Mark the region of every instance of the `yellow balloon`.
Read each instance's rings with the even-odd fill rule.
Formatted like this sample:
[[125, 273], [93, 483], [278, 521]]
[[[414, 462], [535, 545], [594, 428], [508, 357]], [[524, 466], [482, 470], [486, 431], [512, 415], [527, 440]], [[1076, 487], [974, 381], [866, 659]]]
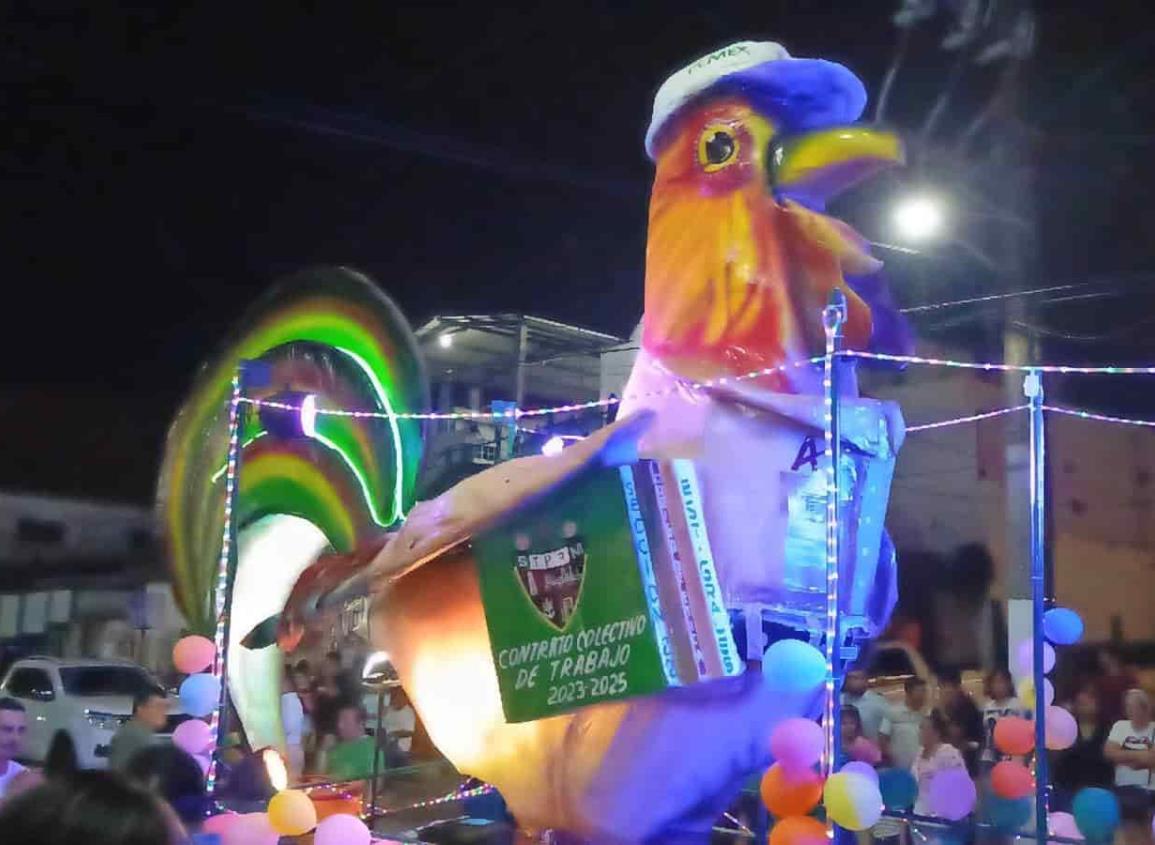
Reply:
[[824, 787], [824, 801], [827, 817], [847, 830], [860, 831], [872, 827], [880, 818], [882, 810], [882, 800], [877, 786], [867, 777], [854, 773], [840, 773], [829, 776]]
[[306, 793], [296, 790], [282, 790], [274, 795], [268, 806], [267, 814], [271, 826], [279, 834], [285, 836], [299, 836], [311, 830], [317, 825], [317, 815], [315, 805]]
[[[1029, 676], [1022, 679], [1019, 683], [1017, 692], [1020, 703], [1027, 709], [1033, 709], [1035, 702], [1035, 689], [1033, 679]], [[1053, 686], [1049, 680], [1044, 679], [1044, 696], [1045, 703], [1048, 707], [1053, 703], [1054, 697], [1054, 690]]]

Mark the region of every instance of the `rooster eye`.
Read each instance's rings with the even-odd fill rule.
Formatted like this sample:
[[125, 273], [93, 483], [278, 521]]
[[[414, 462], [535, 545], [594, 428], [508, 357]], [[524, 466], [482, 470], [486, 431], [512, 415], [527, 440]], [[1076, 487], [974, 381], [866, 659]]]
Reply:
[[714, 171], [722, 168], [733, 160], [738, 148], [737, 138], [729, 131], [709, 126], [702, 135], [699, 144], [698, 156], [700, 164], [708, 171]]

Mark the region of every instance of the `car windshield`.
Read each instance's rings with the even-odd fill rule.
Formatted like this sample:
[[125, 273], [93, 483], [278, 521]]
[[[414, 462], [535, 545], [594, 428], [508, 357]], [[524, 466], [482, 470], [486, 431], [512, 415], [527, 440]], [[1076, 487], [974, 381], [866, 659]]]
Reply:
[[112, 695], [131, 696], [143, 688], [155, 684], [144, 670], [131, 667], [107, 666], [90, 666], [86, 667], [68, 667], [59, 669], [64, 690], [67, 694], [80, 697]]
[[888, 677], [910, 675], [916, 674], [914, 667], [910, 659], [902, 649], [882, 649], [875, 655], [871, 665], [871, 675], [878, 677]]

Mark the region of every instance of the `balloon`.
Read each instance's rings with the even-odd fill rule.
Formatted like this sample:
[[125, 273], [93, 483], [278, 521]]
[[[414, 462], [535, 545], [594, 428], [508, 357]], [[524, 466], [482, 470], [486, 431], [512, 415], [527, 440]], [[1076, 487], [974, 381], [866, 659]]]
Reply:
[[221, 835], [221, 845], [277, 845], [279, 838], [278, 833], [271, 827], [268, 817], [265, 813], [250, 813], [239, 816], [236, 821], [227, 826], [225, 830]]
[[1120, 808], [1116, 795], [1105, 789], [1092, 787], [1080, 790], [1076, 795], [1072, 806], [1073, 814], [1077, 827], [1086, 839], [1096, 842], [1105, 842], [1111, 839], [1120, 822]]
[[213, 743], [212, 731], [209, 724], [198, 718], [193, 718], [180, 723], [172, 734], [172, 741], [179, 748], [194, 756], [203, 755], [210, 750]]
[[968, 815], [974, 808], [977, 796], [976, 786], [964, 768], [953, 768], [938, 772], [930, 782], [928, 801], [932, 815], [952, 821], [959, 821]]
[[212, 816], [204, 821], [202, 828], [203, 832], [211, 834], [216, 834], [223, 837], [228, 828], [237, 822], [241, 817], [239, 814], [231, 812], [221, 814]]
[[1015, 716], [1005, 716], [997, 720], [994, 731], [994, 739], [996, 747], [1004, 753], [1019, 756], [1029, 754], [1034, 747], [1034, 723], [1024, 718]]
[[1044, 614], [1043, 627], [1044, 636], [1052, 643], [1059, 645], [1070, 645], [1080, 641], [1084, 632], [1084, 623], [1078, 613], [1067, 608], [1057, 607], [1049, 610]]
[[270, 824], [279, 834], [286, 836], [299, 836], [317, 827], [317, 814], [315, 806], [307, 794], [298, 790], [282, 790], [274, 795], [269, 803], [267, 812]]
[[204, 671], [213, 663], [216, 655], [216, 646], [212, 641], [205, 637], [197, 635], [191, 635], [182, 638], [174, 645], [172, 654], [174, 667], [180, 672], [189, 675]]
[[882, 799], [878, 785], [866, 776], [852, 772], [839, 772], [829, 777], [825, 785], [823, 796], [828, 818], [848, 830], [859, 831], [872, 827], [881, 817], [882, 809]]
[[1048, 831], [1051, 835], [1062, 838], [1080, 840], [1084, 838], [1078, 827], [1072, 814], [1064, 812], [1051, 812], [1048, 817]]
[[769, 838], [769, 845], [829, 845], [826, 826], [820, 821], [814, 818], [803, 816], [796, 816], [782, 819], [776, 822], [771, 830]]
[[818, 649], [802, 641], [793, 639], [783, 639], [772, 644], [765, 652], [763, 658], [763, 680], [773, 689], [788, 692], [806, 692], [816, 690], [824, 683], [826, 676], [825, 657]]
[[996, 795], [988, 798], [984, 805], [984, 814], [987, 822], [1000, 832], [1009, 833], [1019, 830], [1032, 818], [1033, 810], [1033, 804], [1030, 798], [1021, 798], [1013, 799], [1003, 798]]
[[[1035, 692], [1033, 678], [1027, 677], [1021, 680], [1017, 686], [1018, 697], [1023, 706], [1033, 710], [1035, 702]], [[1044, 702], [1047, 706], [1053, 704], [1055, 694], [1053, 685], [1049, 679], [1044, 678]]]
[[821, 758], [824, 747], [824, 734], [822, 728], [815, 721], [802, 718], [790, 718], [778, 723], [771, 735], [770, 746], [771, 752], [777, 762], [790, 769], [804, 769], [815, 765]]
[[180, 703], [185, 712], [194, 717], [206, 717], [219, 705], [221, 690], [220, 679], [210, 674], [203, 673], [188, 676], [181, 685], [179, 693]]
[[316, 831], [314, 839], [314, 845], [370, 845], [371, 839], [370, 831], [360, 819], [354, 816], [345, 814], [338, 814], [327, 818], [318, 825]]
[[804, 816], [809, 814], [822, 798], [823, 784], [819, 774], [807, 769], [797, 770], [787, 770], [780, 764], [775, 764], [766, 772], [761, 782], [760, 791], [763, 802], [772, 815], [780, 819], [791, 816]]
[[1064, 708], [1056, 706], [1048, 706], [1045, 712], [1045, 740], [1046, 748], [1050, 750], [1063, 750], [1072, 746], [1078, 736], [1078, 725], [1073, 715]]
[[917, 797], [918, 785], [916, 780], [911, 772], [905, 769], [888, 768], [882, 770], [878, 773], [880, 790], [886, 809], [893, 811], [906, 811], [912, 807]]
[[868, 738], [862, 736], [855, 739], [849, 750], [849, 755], [853, 761], [860, 761], [866, 764], [873, 769], [873, 766], [878, 764], [882, 760], [881, 752], [878, 746]]
[[869, 779], [876, 784], [879, 784], [879, 775], [873, 766], [866, 762], [858, 760], [853, 760], [844, 765], [840, 771], [847, 773], [852, 773], [860, 775]]
[[[1034, 659], [1034, 644], [1032, 640], [1023, 640], [1017, 647], [1017, 663], [1020, 677], [1033, 675]], [[1043, 668], [1044, 674], [1050, 673], [1054, 668], [1056, 660], [1055, 650], [1049, 643], [1043, 642], [1043, 649], [1044, 655]]]
[[1029, 769], [1020, 762], [1012, 761], [1002, 761], [995, 765], [991, 772], [991, 786], [996, 796], [1011, 800], [1024, 798], [1032, 793], [1034, 789], [1034, 780]]

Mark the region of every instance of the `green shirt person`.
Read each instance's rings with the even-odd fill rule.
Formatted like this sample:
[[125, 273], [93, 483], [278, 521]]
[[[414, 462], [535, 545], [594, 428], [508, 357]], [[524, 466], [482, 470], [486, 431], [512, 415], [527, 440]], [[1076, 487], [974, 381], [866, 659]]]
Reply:
[[109, 768], [114, 771], [124, 772], [131, 759], [137, 752], [153, 743], [156, 733], [166, 725], [168, 714], [168, 703], [164, 692], [157, 688], [146, 688], [135, 695], [133, 701], [133, 716], [121, 726], [111, 740], [109, 760]]
[[374, 755], [376, 746], [374, 738], [366, 735], [364, 710], [359, 704], [346, 702], [338, 707], [336, 722], [336, 736], [333, 743], [324, 753], [323, 774], [333, 781], [363, 780], [372, 776]]

